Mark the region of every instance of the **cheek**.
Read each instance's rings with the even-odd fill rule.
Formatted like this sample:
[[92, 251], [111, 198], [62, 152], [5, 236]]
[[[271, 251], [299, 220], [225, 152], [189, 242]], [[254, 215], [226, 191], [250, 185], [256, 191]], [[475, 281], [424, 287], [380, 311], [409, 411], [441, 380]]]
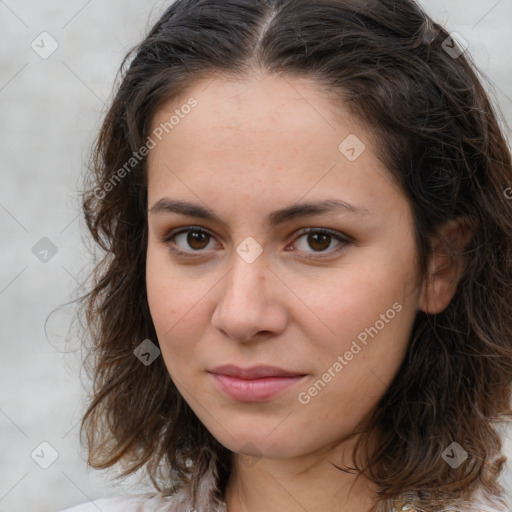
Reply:
[[335, 273], [326, 274], [322, 279], [305, 279], [301, 282], [297, 282], [297, 295], [301, 297], [307, 308], [303, 308], [303, 314], [297, 316], [298, 321], [308, 325], [307, 331], [316, 330], [316, 339], [327, 347], [333, 347], [333, 339], [344, 342], [355, 338], [360, 333], [377, 322], [381, 325], [381, 315], [385, 315], [386, 327], [400, 323], [400, 316], [393, 307], [396, 302], [404, 306], [411, 301], [412, 296], [403, 285], [411, 280], [403, 266], [401, 270], [365, 264], [361, 262], [358, 266], [349, 266]]
[[188, 383], [187, 388], [193, 387], [190, 377], [207, 366], [210, 354], [202, 342], [205, 338], [210, 325], [213, 312], [212, 297], [222, 275], [205, 267], [203, 271], [199, 271], [197, 266], [179, 266], [171, 262], [167, 249], [149, 245], [147, 254], [146, 281], [148, 304], [165, 365], [169, 373], [176, 381]]
[[148, 303], [152, 319], [157, 332], [165, 328], [176, 315], [176, 297], [172, 290], [177, 289], [177, 284], [174, 277], [169, 274], [169, 269], [166, 267], [164, 259], [159, 250], [155, 249], [150, 241], [148, 247], [146, 263], [146, 287]]
[[410, 337], [417, 310], [417, 295], [410, 284], [413, 280], [413, 266], [402, 259], [388, 258], [388, 265], [381, 254], [379, 259], [373, 255], [367, 261], [380, 261], [379, 265], [362, 261], [356, 266], [349, 266], [328, 283], [317, 283], [316, 289], [307, 287], [308, 303], [322, 323], [309, 312], [301, 321], [303, 330], [314, 348], [312, 352], [321, 381], [317, 387], [321, 391], [324, 383], [330, 391], [318, 393], [318, 407], [325, 399], [343, 402], [343, 411], [350, 410], [363, 412], [379, 398], [391, 382], [403, 359]]
[[202, 309], [201, 299], [204, 295], [206, 285], [199, 279], [194, 283], [186, 276], [186, 271], [178, 270], [170, 264], [168, 255], [166, 250], [162, 250], [149, 246], [147, 255], [146, 276], [146, 284], [148, 303], [154, 326], [163, 352], [171, 348], [177, 351], [177, 356], [181, 350], [187, 350], [187, 340], [195, 339], [194, 330], [200, 328], [201, 309]]

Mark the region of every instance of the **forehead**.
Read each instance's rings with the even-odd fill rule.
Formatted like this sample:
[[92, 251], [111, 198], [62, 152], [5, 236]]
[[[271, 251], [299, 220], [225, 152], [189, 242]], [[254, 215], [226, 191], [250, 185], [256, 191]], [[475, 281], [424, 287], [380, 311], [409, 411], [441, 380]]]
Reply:
[[[247, 127], [261, 128], [261, 124], [278, 123], [282, 117], [282, 110], [291, 107], [306, 116], [306, 122], [312, 122], [314, 118], [335, 130], [335, 119], [339, 114], [334, 107], [335, 97], [311, 77], [276, 74], [262, 74], [255, 72], [253, 74], [242, 77], [211, 76], [198, 79], [176, 97], [165, 103], [153, 119], [153, 128], [165, 119], [166, 115], [173, 112], [193, 97], [198, 101], [198, 108], [194, 108], [194, 114], [199, 110], [201, 119], [222, 120], [225, 127], [232, 127], [237, 125], [242, 117]], [[289, 112], [281, 121], [285, 121], [290, 118]]]
[[[278, 75], [255, 75], [244, 79], [231, 79], [216, 77], [199, 80], [158, 110], [152, 121], [152, 133], [160, 129], [161, 139], [151, 151], [148, 158], [148, 195], [155, 200], [161, 190], [178, 186], [190, 197], [190, 192], [219, 196], [226, 188], [238, 186], [248, 197], [266, 189], [266, 194], [281, 193], [299, 199], [299, 195], [343, 186], [347, 195], [354, 186], [368, 180], [375, 181], [375, 174], [391, 183], [388, 171], [375, 155], [373, 138], [358, 119], [340, 106], [319, 84], [309, 78]], [[366, 197], [371, 199], [372, 191], [366, 186]]]

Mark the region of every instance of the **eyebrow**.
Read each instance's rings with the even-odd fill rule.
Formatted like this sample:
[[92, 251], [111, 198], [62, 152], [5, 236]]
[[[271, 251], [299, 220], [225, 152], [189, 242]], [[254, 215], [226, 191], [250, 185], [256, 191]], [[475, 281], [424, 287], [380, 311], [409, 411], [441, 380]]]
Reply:
[[[357, 216], [363, 216], [371, 214], [366, 208], [356, 206], [339, 199], [327, 199], [305, 203], [297, 203], [274, 211], [269, 214], [267, 218], [268, 225], [273, 227], [298, 218], [309, 216], [340, 212], [347, 213]], [[189, 202], [165, 197], [160, 199], [153, 205], [149, 211], [150, 214], [163, 213], [174, 213], [214, 221], [225, 226], [226, 224], [216, 213], [207, 207]]]

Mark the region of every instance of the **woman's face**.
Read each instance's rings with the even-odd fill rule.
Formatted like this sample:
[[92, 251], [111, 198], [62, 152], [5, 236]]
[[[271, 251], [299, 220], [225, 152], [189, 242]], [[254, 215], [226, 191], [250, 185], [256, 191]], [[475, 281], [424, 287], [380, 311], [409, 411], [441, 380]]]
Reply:
[[[370, 133], [349, 113], [336, 111], [326, 96], [310, 80], [266, 75], [242, 81], [219, 79], [196, 82], [184, 95], [161, 108], [153, 120], [155, 146], [148, 157], [148, 202], [147, 295], [164, 362], [177, 388], [206, 428], [228, 449], [248, 455], [285, 458], [308, 454], [336, 445], [365, 419], [389, 386], [403, 358], [420, 298], [417, 282], [412, 213], [408, 203], [376, 156]], [[264, 371], [232, 377], [220, 365], [232, 365], [243, 370], [261, 365], [274, 367], [275, 372]]]

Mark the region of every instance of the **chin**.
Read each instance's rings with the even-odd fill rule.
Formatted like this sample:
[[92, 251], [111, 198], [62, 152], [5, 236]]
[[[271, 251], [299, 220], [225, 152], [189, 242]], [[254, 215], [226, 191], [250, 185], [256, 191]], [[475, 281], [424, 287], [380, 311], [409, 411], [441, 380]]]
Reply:
[[263, 425], [253, 421], [250, 427], [246, 428], [235, 428], [227, 424], [210, 431], [215, 438], [225, 447], [231, 451], [247, 457], [258, 458], [289, 458], [301, 455], [304, 447], [301, 442], [298, 442], [298, 436], [290, 432], [277, 432], [276, 425], [276, 420], [271, 427], [267, 422]]

